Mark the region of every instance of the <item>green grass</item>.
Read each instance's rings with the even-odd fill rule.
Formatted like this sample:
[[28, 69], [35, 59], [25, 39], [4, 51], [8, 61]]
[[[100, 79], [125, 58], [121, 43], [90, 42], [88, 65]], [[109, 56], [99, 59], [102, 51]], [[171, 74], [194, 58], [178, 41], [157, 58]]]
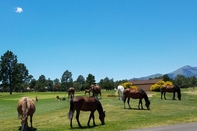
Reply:
[[[1, 131], [16, 131], [20, 126], [20, 121], [17, 117], [17, 113], [16, 109], [17, 103], [20, 97], [25, 96], [32, 98], [38, 96], [39, 101], [35, 103], [37, 108], [33, 118], [33, 126], [37, 129], [36, 131], [73, 131], [77, 130], [88, 131], [107, 130], [112, 131], [117, 131], [131, 129], [143, 128], [159, 126], [182, 123], [193, 122], [197, 122], [197, 101], [196, 97], [197, 93], [196, 90], [191, 89], [187, 90], [183, 89], [182, 92], [182, 100], [171, 100], [172, 96], [172, 93], [167, 93], [166, 96], [169, 100], [160, 100], [160, 92], [148, 92], [148, 94], [153, 94], [152, 97], [149, 97], [151, 104], [150, 106], [151, 110], [137, 110], [138, 100], [131, 99], [130, 104], [135, 109], [124, 109], [123, 102], [116, 97], [107, 97], [107, 95], [114, 95], [116, 91], [102, 91], [102, 97], [101, 102], [105, 111], [106, 111], [105, 125], [99, 125], [101, 124], [98, 118], [98, 114], [99, 113], [95, 112], [95, 121], [98, 126], [92, 127], [92, 121], [90, 122], [91, 127], [87, 128], [87, 123], [89, 116], [89, 112], [81, 112], [80, 117], [80, 122], [83, 127], [82, 129], [78, 127], [75, 117], [73, 119], [73, 128], [71, 129], [69, 125], [69, 121], [67, 117], [67, 114], [69, 110], [69, 102], [67, 98], [66, 101], [58, 101], [54, 99], [58, 95], [61, 97], [67, 97], [67, 94], [62, 92], [52, 92], [42, 93], [38, 92], [28, 93], [14, 93], [10, 97], [9, 93], [0, 93], [0, 115]], [[84, 95], [84, 92], [76, 92], [76, 95]], [[128, 107], [127, 102], [125, 107]], [[145, 103], [143, 99], [143, 106]]]

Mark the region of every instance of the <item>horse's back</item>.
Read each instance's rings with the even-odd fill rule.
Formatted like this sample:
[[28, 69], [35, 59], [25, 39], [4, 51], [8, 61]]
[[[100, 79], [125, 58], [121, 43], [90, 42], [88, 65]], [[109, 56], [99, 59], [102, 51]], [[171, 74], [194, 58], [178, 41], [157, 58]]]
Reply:
[[125, 89], [123, 93], [125, 97], [129, 97], [133, 99], [140, 99], [144, 98], [144, 92], [138, 89], [136, 90], [137, 89], [132, 89], [126, 88], [128, 89]]
[[36, 108], [33, 100], [27, 97], [23, 97], [19, 99], [17, 107], [17, 110], [19, 114], [22, 114], [22, 105], [25, 99], [27, 99], [27, 103], [26, 106], [27, 104], [26, 108], [28, 109], [28, 115], [29, 115], [33, 114], [36, 110]]
[[87, 111], [96, 110], [97, 108], [97, 104], [98, 104], [96, 99], [93, 97], [89, 97], [77, 96], [72, 99], [72, 103], [74, 104], [74, 109], [77, 110]]
[[168, 86], [163, 86], [161, 87], [161, 91], [166, 92], [175, 92], [177, 90], [175, 86], [171, 85], [166, 85]]

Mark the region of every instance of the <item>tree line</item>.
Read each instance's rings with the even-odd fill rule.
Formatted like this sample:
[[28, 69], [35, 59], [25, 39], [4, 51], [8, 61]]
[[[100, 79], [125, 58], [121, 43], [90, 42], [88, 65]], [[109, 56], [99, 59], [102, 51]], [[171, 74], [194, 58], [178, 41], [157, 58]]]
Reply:
[[[18, 63], [18, 61], [17, 57], [13, 52], [8, 50], [8, 51], [4, 53], [1, 57], [0, 62], [0, 90], [3, 91], [10, 92], [10, 96], [14, 90], [14, 92], [35, 91], [43, 92], [46, 91], [67, 91], [69, 87], [73, 87], [78, 91], [82, 90], [89, 89], [91, 84], [95, 84], [95, 76], [92, 74], [90, 72], [86, 78], [82, 75], [79, 75], [76, 80], [73, 80], [72, 76], [72, 72], [65, 70], [62, 75], [60, 79], [56, 78], [55, 80], [51, 80], [50, 78], [47, 79], [42, 73], [37, 80], [30, 74], [27, 68], [24, 63]], [[174, 84], [178, 85], [185, 88], [190, 87], [195, 87], [197, 84], [197, 79], [195, 76], [186, 78], [186, 77], [182, 75], [178, 75], [175, 79], [171, 79], [167, 74], [163, 75], [164, 76], [153, 78], [154, 79], [162, 79], [165, 81], [170, 81]], [[112, 79], [106, 77], [105, 78], [100, 80], [97, 84], [100, 85], [101, 89], [110, 90], [112, 90], [117, 87], [117, 86], [126, 82], [128, 82], [128, 80], [120, 80], [114, 81], [112, 77]]]
[[[33, 91], [37, 91], [41, 92], [46, 91], [67, 91], [69, 87], [74, 87], [78, 91], [86, 89], [89, 89], [91, 84], [95, 84], [96, 80], [94, 75], [90, 73], [86, 78], [82, 75], [79, 75], [76, 80], [73, 80], [72, 76], [72, 72], [68, 71], [69, 70], [64, 71], [60, 79], [56, 78], [55, 80], [51, 80], [50, 78], [47, 79], [44, 74], [41, 74], [37, 80], [30, 74], [27, 68], [24, 63], [18, 63], [18, 61], [17, 57], [13, 52], [8, 50], [8, 51], [4, 53], [1, 57], [0, 62], [0, 90], [3, 91], [9, 92], [11, 96], [13, 91], [16, 92]], [[127, 80], [122, 80], [114, 81], [114, 80], [107, 77], [104, 77], [106, 78], [100, 80], [97, 84], [99, 84], [100, 85], [102, 89], [111, 90]]]

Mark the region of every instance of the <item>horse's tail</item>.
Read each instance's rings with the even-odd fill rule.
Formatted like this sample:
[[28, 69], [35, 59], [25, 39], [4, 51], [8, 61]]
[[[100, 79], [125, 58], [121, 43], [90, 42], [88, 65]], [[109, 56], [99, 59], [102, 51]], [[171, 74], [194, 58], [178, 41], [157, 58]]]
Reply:
[[70, 109], [68, 114], [68, 118], [71, 119], [73, 118], [74, 110], [74, 104], [72, 98], [70, 101]]
[[22, 117], [27, 117], [27, 110], [28, 112], [27, 107], [27, 98], [25, 98], [22, 103]]

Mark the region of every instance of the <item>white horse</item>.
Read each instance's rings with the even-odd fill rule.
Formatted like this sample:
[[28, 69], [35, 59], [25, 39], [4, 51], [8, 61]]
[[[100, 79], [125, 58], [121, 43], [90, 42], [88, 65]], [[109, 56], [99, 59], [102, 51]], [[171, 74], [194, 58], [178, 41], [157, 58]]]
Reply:
[[123, 101], [123, 95], [124, 87], [120, 85], [117, 87], [117, 89], [116, 93], [118, 93], [119, 100], [122, 99]]

